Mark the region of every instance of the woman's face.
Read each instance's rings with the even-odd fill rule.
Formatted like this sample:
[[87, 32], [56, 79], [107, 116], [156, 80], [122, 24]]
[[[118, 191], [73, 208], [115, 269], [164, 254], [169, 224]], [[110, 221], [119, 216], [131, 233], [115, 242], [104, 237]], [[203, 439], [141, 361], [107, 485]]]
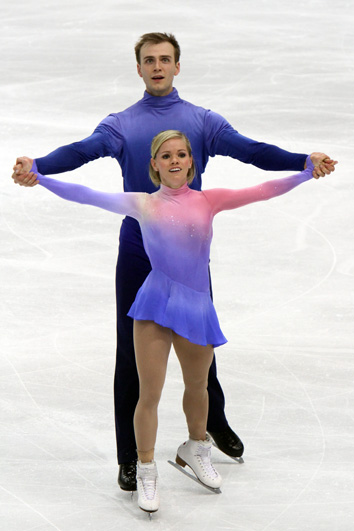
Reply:
[[192, 165], [192, 156], [189, 155], [185, 140], [178, 138], [173, 138], [164, 142], [157, 153], [155, 159], [151, 159], [151, 163], [154, 170], [159, 172], [160, 179], [162, 184], [171, 188], [177, 189], [184, 185], [187, 181], [187, 174]]

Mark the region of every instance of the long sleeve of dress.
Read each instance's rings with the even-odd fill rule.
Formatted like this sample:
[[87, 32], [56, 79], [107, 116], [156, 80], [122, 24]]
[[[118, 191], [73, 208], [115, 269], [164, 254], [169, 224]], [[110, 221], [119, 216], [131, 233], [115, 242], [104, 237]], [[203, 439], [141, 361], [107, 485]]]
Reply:
[[128, 215], [138, 220], [140, 219], [142, 211], [142, 207], [147, 194], [143, 193], [128, 192], [124, 193], [107, 193], [94, 190], [88, 187], [76, 184], [59, 181], [42, 175], [39, 172], [37, 175], [40, 185], [46, 188], [53, 193], [64, 199], [82, 204], [90, 205], [102, 208], [111, 212], [123, 215]]
[[308, 167], [300, 173], [289, 177], [268, 181], [252, 187], [236, 190], [216, 189], [208, 190], [203, 192], [212, 206], [214, 215], [223, 210], [235, 209], [251, 203], [266, 200], [285, 194], [302, 183], [311, 179], [314, 167], [309, 156], [306, 161]]

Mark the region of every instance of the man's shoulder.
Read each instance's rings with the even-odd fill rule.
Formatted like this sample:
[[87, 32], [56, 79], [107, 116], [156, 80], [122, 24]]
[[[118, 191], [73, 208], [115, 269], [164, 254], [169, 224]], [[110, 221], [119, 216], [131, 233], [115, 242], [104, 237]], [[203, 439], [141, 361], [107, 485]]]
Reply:
[[120, 126], [125, 120], [130, 119], [136, 114], [139, 114], [139, 110], [141, 110], [141, 100], [140, 100], [125, 109], [117, 112], [112, 112], [100, 121], [98, 127], [102, 126], [106, 126], [110, 127], [119, 128]]
[[180, 98], [180, 104], [185, 105], [183, 106], [189, 107], [195, 111], [195, 112], [206, 113], [213, 112], [208, 109], [200, 105], [198, 105], [182, 98]]
[[138, 100], [138, 101], [129, 106], [122, 110], [115, 112], [110, 113], [107, 117], [117, 118], [118, 119], [127, 115], [129, 115], [140, 109], [142, 105], [142, 100]]
[[209, 108], [204, 107], [183, 99], [181, 99], [181, 104], [182, 102], [185, 106], [190, 108], [196, 114], [204, 115], [206, 117], [211, 121], [224, 122], [226, 123], [227, 121], [222, 115], [217, 112], [216, 112]]

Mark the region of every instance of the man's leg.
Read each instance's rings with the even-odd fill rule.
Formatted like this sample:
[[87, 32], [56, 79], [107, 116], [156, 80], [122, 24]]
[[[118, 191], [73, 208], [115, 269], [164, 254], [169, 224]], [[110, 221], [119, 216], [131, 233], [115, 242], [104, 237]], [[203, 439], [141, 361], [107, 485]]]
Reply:
[[207, 430], [220, 450], [231, 457], [241, 457], [244, 451], [244, 447], [242, 441], [234, 431], [229, 426], [226, 418], [224, 409], [225, 405], [224, 395], [220, 384], [217, 375], [216, 365], [214, 356], [213, 362], [210, 368], [208, 380], [209, 406]]
[[133, 421], [134, 414], [139, 395], [139, 383], [135, 359], [133, 340], [133, 320], [126, 315], [135, 299], [136, 294], [152, 268], [143, 249], [141, 240], [129, 226], [127, 227], [122, 226], [116, 277], [117, 317], [117, 352], [114, 385], [115, 417], [118, 462], [120, 466], [118, 482], [123, 490], [136, 490], [136, 461], [137, 457]]
[[224, 430], [229, 426], [225, 414], [225, 400], [223, 391], [217, 377], [216, 359], [214, 354], [209, 371], [208, 382], [209, 404], [208, 419], [208, 428], [212, 431], [220, 431]]
[[[228, 424], [225, 414], [225, 401], [224, 394], [217, 376], [217, 370], [215, 356], [210, 367], [208, 379], [209, 406], [207, 426], [207, 431], [213, 438], [216, 444], [222, 452], [232, 457], [240, 457], [243, 455], [244, 449], [243, 443], [236, 433], [232, 430]], [[211, 278], [210, 281], [210, 292], [212, 298], [212, 289]]]

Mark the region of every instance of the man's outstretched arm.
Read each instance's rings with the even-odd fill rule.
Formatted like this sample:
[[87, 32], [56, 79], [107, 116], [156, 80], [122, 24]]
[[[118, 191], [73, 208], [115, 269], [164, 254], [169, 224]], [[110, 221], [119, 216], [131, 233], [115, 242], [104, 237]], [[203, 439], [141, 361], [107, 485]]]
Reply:
[[[214, 153], [220, 155], [229, 156], [247, 164], [251, 164], [264, 170], [273, 171], [301, 171], [306, 168], [306, 154], [294, 153], [285, 150], [273, 145], [251, 139], [240, 134], [229, 124], [220, 130], [215, 141]], [[333, 172], [337, 163], [325, 153], [315, 152], [311, 154], [311, 159], [314, 165], [313, 176], [315, 178], [323, 177]]]
[[18, 157], [13, 168], [14, 172], [12, 177], [16, 183], [26, 187], [28, 185], [22, 180], [18, 180], [16, 176], [26, 173], [39, 171], [44, 174], [56, 174], [71, 171], [93, 160], [103, 157], [110, 156], [114, 156], [109, 137], [108, 135], [101, 132], [95, 131], [92, 135], [78, 142], [63, 146], [58, 148], [44, 157], [33, 159], [26, 157]]

